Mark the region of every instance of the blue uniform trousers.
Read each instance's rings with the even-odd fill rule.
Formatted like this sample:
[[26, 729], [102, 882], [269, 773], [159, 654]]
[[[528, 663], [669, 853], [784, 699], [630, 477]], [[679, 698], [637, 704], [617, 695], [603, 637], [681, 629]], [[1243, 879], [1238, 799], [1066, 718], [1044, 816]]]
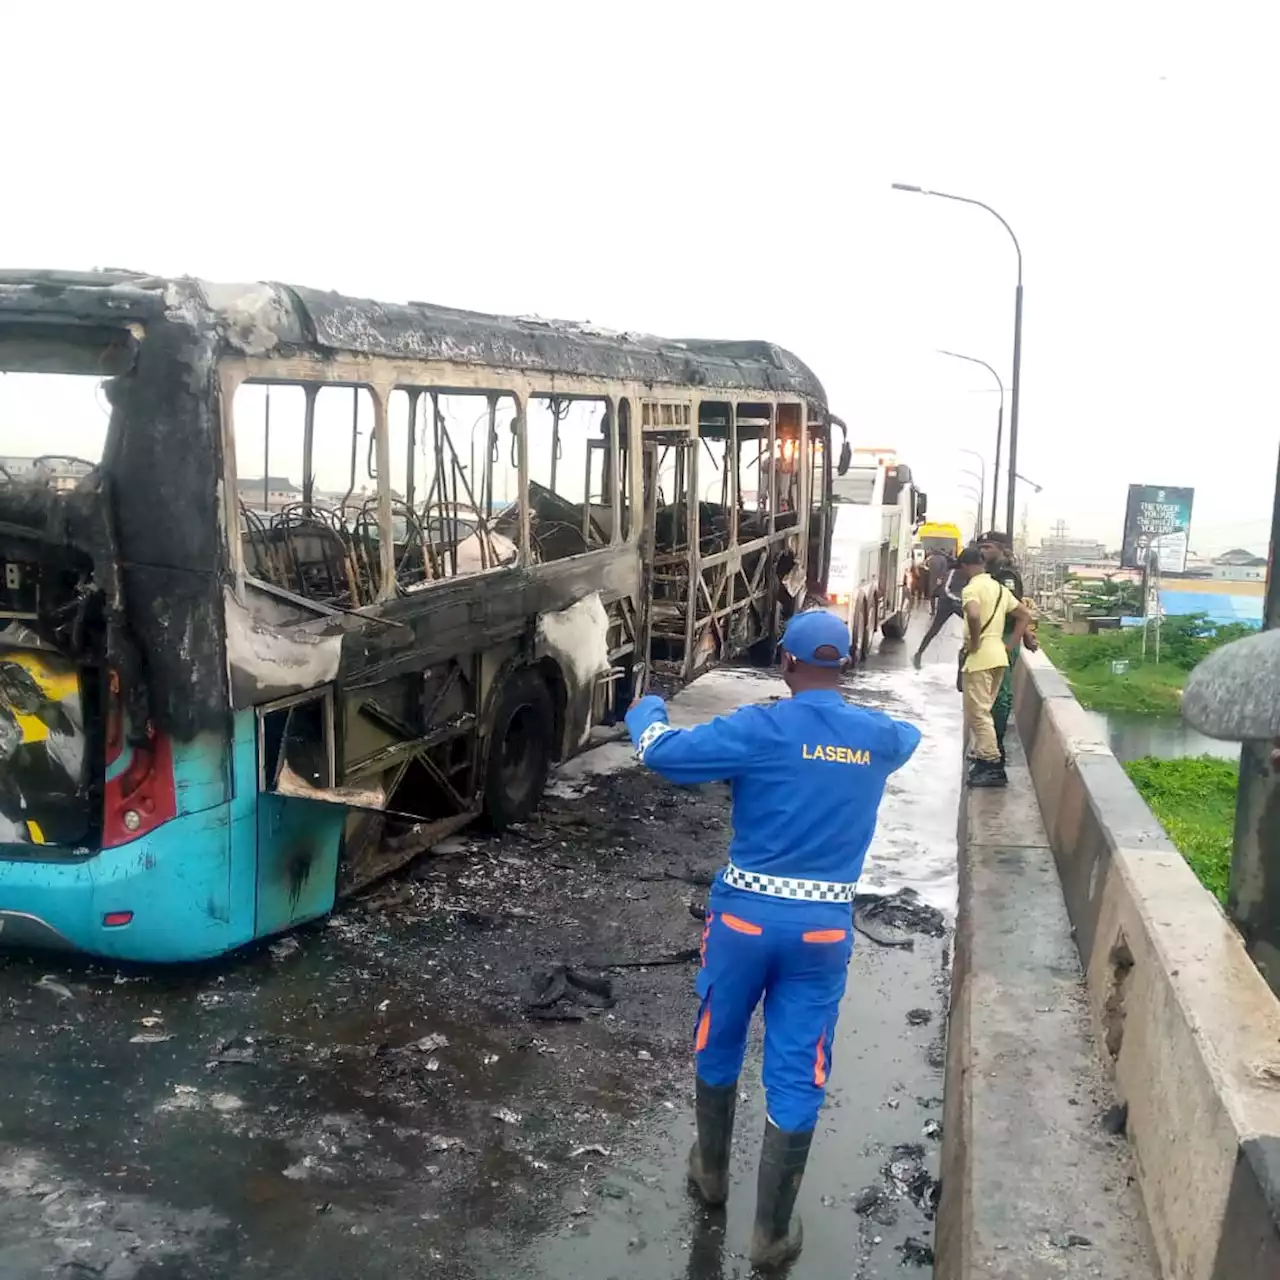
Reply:
[[696, 985], [700, 999], [695, 1042], [698, 1078], [715, 1087], [736, 1083], [741, 1070], [749, 1024], [755, 1008], [763, 997], [765, 1030], [763, 1077], [769, 1118], [783, 1131], [806, 1132], [815, 1129], [831, 1065], [832, 1043], [853, 946], [852, 906], [831, 904], [813, 907], [716, 885], [710, 898], [703, 938], [703, 963]]

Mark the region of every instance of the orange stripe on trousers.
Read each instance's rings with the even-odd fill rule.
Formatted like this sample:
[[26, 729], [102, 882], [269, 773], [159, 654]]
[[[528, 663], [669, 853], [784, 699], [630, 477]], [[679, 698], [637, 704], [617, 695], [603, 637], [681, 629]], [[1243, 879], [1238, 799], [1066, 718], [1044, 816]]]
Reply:
[[695, 1052], [700, 1052], [705, 1049], [709, 1040], [711, 1021], [711, 1014], [708, 1001], [708, 1007], [704, 1009], [703, 1013], [697, 1028], [695, 1044]]

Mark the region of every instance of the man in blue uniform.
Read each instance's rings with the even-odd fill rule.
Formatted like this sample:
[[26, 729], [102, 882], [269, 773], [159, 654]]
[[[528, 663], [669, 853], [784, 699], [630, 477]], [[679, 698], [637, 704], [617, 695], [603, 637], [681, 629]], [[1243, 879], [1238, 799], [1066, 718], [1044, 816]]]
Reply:
[[680, 785], [727, 779], [732, 784], [733, 830], [729, 864], [718, 875], [708, 899], [695, 1040], [698, 1137], [688, 1159], [691, 1186], [708, 1204], [722, 1204], [727, 1196], [730, 1145], [738, 1082], [752, 1012], [763, 997], [765, 1025], [763, 1077], [768, 1113], [760, 1167], [751, 1259], [753, 1266], [779, 1266], [800, 1252], [801, 1229], [792, 1215], [831, 1067], [831, 1047], [852, 948], [852, 902], [887, 777], [910, 758], [921, 738], [916, 727], [846, 703], [838, 686], [848, 651], [848, 628], [825, 610], [794, 615], [783, 636], [783, 677], [794, 697], [767, 707], [751, 706], [688, 730], [669, 725], [661, 697], [639, 698], [626, 719], [642, 763]]

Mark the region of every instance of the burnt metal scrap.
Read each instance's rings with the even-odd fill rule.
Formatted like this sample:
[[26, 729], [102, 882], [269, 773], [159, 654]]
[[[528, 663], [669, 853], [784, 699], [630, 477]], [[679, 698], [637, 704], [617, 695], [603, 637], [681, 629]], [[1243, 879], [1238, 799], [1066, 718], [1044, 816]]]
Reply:
[[577, 1021], [584, 1017], [582, 1009], [608, 1009], [616, 1005], [612, 982], [606, 978], [594, 977], [568, 965], [561, 963], [536, 971], [532, 977], [530, 994], [526, 1001], [526, 1011], [529, 1017], [536, 1020], [561, 1021]]

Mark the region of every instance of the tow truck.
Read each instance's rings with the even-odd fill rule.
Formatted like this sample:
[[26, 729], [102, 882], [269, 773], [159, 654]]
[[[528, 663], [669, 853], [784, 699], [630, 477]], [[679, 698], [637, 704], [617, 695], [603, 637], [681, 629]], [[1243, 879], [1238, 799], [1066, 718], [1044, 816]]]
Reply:
[[856, 665], [868, 657], [872, 637], [878, 629], [889, 640], [901, 640], [906, 634], [912, 603], [909, 574], [913, 561], [913, 536], [927, 511], [927, 495], [915, 488], [909, 466], [897, 460], [896, 450], [880, 448], [854, 448], [850, 467], [833, 479], [833, 529], [827, 591], [828, 609], [844, 618], [850, 630], [850, 656]]

